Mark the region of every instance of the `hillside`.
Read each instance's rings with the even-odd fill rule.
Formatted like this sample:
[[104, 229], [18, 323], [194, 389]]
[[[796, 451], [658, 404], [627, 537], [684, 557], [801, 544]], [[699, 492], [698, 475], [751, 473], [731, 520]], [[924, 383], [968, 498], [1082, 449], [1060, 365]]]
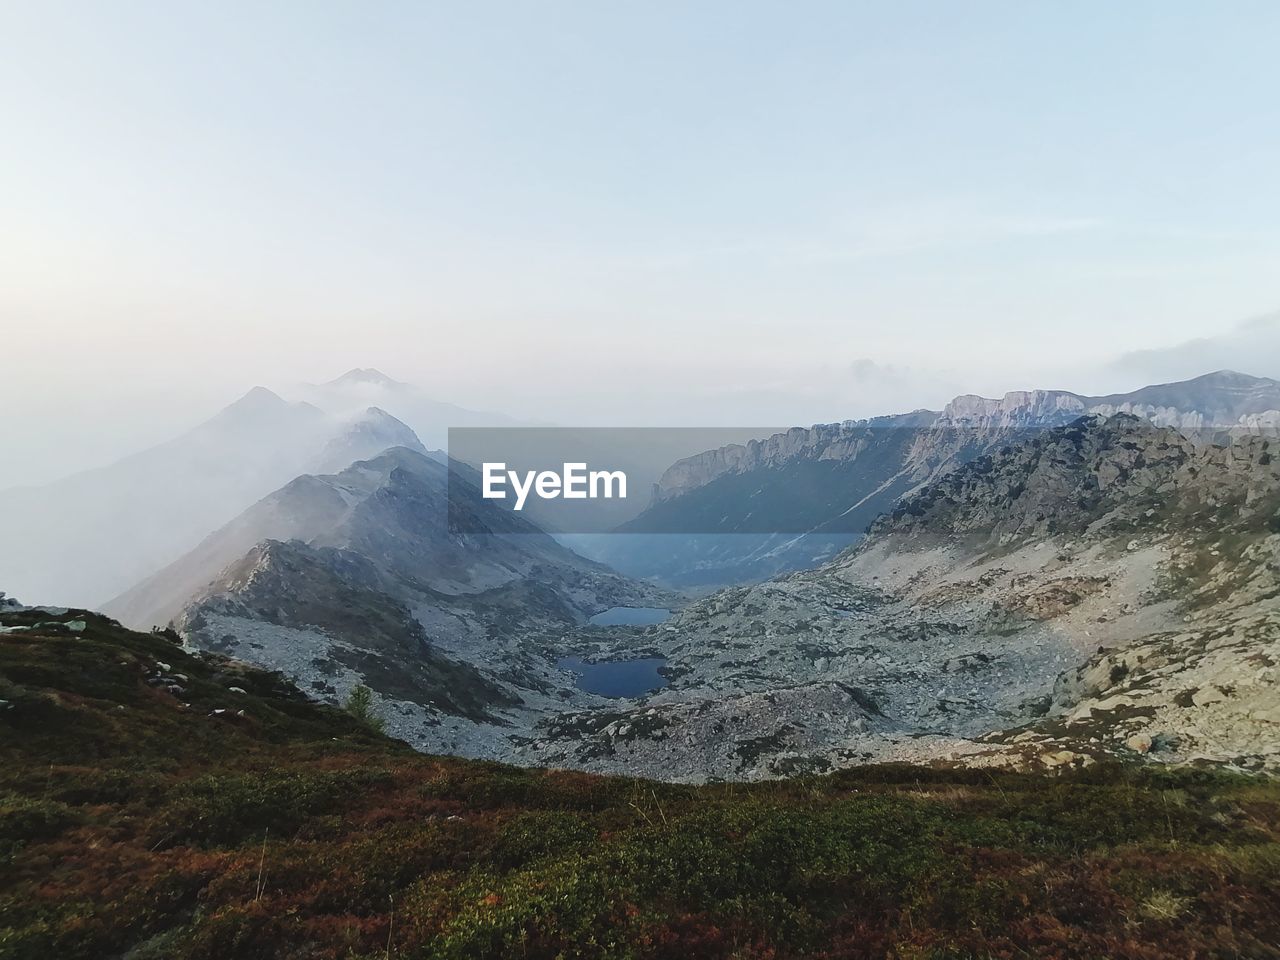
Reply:
[[1280, 768], [1280, 441], [1251, 433], [1219, 445], [1130, 415], [1086, 418], [1024, 436], [923, 486], [875, 524], [864, 543], [816, 569], [721, 591], [689, 605], [664, 624], [615, 638], [595, 638], [593, 655], [602, 660], [636, 654], [664, 658], [668, 687], [611, 715], [585, 714], [544, 722], [527, 754], [544, 763], [678, 779], [755, 779], [890, 760], [1026, 768], [1084, 766], [1118, 757], [1164, 763], [1210, 762], [1249, 769]]
[[771, 784], [691, 787], [423, 756], [372, 732], [339, 710], [313, 705], [280, 678], [212, 655], [191, 655], [163, 636], [132, 633], [93, 613], [4, 609], [0, 613], [0, 956], [7, 960], [95, 960], [102, 957], [297, 960], [304, 958], [726, 958], [1036, 957], [1057, 958], [1276, 957], [1280, 931], [1280, 789], [1273, 781], [1203, 772], [1145, 772], [1107, 765], [1057, 776], [883, 766]]
[[189, 644], [282, 672], [318, 699], [336, 703], [358, 684], [371, 688], [395, 734], [425, 750], [504, 759], [512, 755], [511, 738], [527, 734], [535, 716], [585, 701], [569, 673], [556, 667], [558, 639], [603, 609], [654, 602], [660, 592], [574, 554], [517, 514], [484, 499], [464, 468], [440, 456], [398, 446], [332, 475], [298, 477], [205, 539], [191, 552], [108, 605], [105, 611], [134, 627], [174, 624]]

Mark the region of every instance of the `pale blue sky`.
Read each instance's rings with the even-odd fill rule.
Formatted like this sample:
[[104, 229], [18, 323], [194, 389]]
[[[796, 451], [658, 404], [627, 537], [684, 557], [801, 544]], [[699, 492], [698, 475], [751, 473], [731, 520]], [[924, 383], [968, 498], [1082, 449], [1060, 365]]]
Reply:
[[[6, 347], [57, 361], [5, 370], [0, 403], [61, 411], [48, 425], [70, 438], [113, 410], [136, 410], [155, 387], [168, 389], [173, 420], [252, 383], [324, 379], [356, 365], [430, 385], [443, 399], [557, 419], [728, 417], [769, 422], [828, 420], [944, 401], [949, 393], [1057, 385], [1085, 390], [1132, 388], [1115, 356], [1217, 334], [1280, 305], [1280, 6], [1272, 2], [674, 3], [36, 3], [0, 1], [0, 318]], [[107, 363], [115, 374], [94, 402], [78, 400]]]

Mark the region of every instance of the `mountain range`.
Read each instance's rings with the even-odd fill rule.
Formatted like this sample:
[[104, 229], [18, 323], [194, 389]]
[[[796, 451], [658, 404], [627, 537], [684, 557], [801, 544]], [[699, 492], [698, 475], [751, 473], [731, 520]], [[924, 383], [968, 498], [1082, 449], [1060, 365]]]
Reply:
[[47, 486], [0, 491], [0, 514], [4, 519], [6, 549], [0, 552], [0, 579], [13, 594], [44, 602], [100, 604], [149, 575], [269, 491], [303, 473], [338, 469], [397, 444], [419, 445], [411, 430], [384, 411], [372, 408], [339, 418], [306, 403], [288, 402], [265, 388], [255, 388], [206, 422], [168, 442], [103, 467], [75, 474]]
[[1280, 443], [1274, 435], [1245, 434], [1220, 445], [1193, 441], [1178, 430], [1121, 414], [1086, 418], [1035, 433], [968, 462], [909, 496], [874, 523], [866, 540], [826, 564], [750, 586], [728, 588], [688, 605], [667, 623], [594, 644], [593, 655], [605, 659], [641, 652], [664, 659], [671, 685], [623, 711], [549, 718], [540, 724], [527, 751], [546, 764], [691, 779], [781, 776], [886, 760], [1045, 769], [1123, 758], [1275, 769], [1280, 761]]
[[[6, 550], [0, 552], [0, 579], [13, 594], [38, 602], [102, 604], [183, 555], [209, 534], [267, 494], [303, 474], [333, 473], [396, 446], [425, 451], [420, 435], [443, 447], [448, 425], [513, 425], [517, 421], [432, 400], [423, 391], [370, 370], [354, 370], [328, 383], [295, 388], [293, 401], [257, 386], [206, 422], [169, 441], [99, 468], [78, 472], [51, 484], [0, 491]], [[386, 411], [390, 407], [412, 421], [413, 427]]]
[[[190, 648], [228, 655], [283, 673], [317, 699], [335, 704], [363, 685], [394, 734], [427, 751], [681, 779], [769, 777], [883, 759], [1004, 765], [1072, 763], [1129, 755], [1271, 767], [1276, 761], [1266, 665], [1250, 667], [1254, 653], [1269, 659], [1277, 606], [1275, 423], [1280, 383], [1226, 372], [1106, 398], [1039, 390], [991, 400], [961, 396], [942, 410], [796, 429], [676, 461], [657, 484], [652, 505], [625, 530], [715, 529], [714, 535], [610, 534], [615, 569], [574, 552], [528, 520], [481, 497], [472, 467], [426, 449], [409, 426], [376, 406], [346, 416], [258, 389], [173, 444], [65, 482], [58, 495], [83, 491], [82, 526], [43, 541], [26, 532], [53, 571], [60, 556], [76, 577], [150, 567], [119, 589], [104, 609], [131, 627], [174, 626]], [[646, 657], [662, 665], [663, 690], [617, 698], [582, 685], [582, 665]], [[610, 607], [674, 607], [677, 615], [660, 626], [600, 627], [589, 620]], [[655, 585], [651, 580], [692, 581], [736, 583], [699, 600]], [[1128, 705], [1118, 716], [1073, 730], [1087, 704], [1119, 697]], [[370, 371], [347, 376], [341, 390], [398, 389]], [[161, 540], [128, 535], [129, 525], [166, 530]], [[49, 503], [12, 526], [48, 517]], [[713, 564], [697, 552], [715, 540]]]
[[618, 529], [632, 536], [601, 540], [592, 555], [626, 573], [679, 585], [740, 583], [810, 566], [857, 542], [868, 524], [901, 498], [972, 459], [1036, 431], [1059, 426], [1085, 415], [1133, 414], [1160, 425], [1178, 426], [1210, 440], [1217, 430], [1268, 430], [1280, 425], [1280, 381], [1221, 371], [1183, 382], [1145, 387], [1130, 393], [1091, 397], [1060, 390], [1015, 391], [998, 400], [961, 395], [941, 410], [792, 429], [760, 441], [726, 446], [678, 461], [659, 480], [651, 506]]
[[284, 391], [291, 398], [308, 403], [336, 416], [349, 416], [372, 406], [392, 411], [398, 419], [409, 425], [420, 442], [430, 449], [446, 449], [449, 428], [529, 427], [537, 424], [496, 412], [478, 411], [439, 400], [419, 386], [396, 380], [373, 368], [355, 368], [330, 381], [319, 384], [302, 384]]
[[606, 608], [656, 602], [661, 592], [574, 554], [520, 516], [481, 497], [470, 469], [439, 455], [396, 446], [333, 475], [299, 477], [247, 509], [184, 556], [106, 605], [106, 612], [135, 627], [174, 623], [192, 646], [231, 655], [284, 672], [322, 699], [340, 700], [357, 685], [367, 685], [396, 709], [392, 726], [408, 740], [441, 752], [462, 752], [461, 741], [478, 725], [494, 729], [510, 723], [499, 711], [543, 702], [546, 684], [520, 664], [501, 665], [491, 652], [514, 637], [548, 642]]

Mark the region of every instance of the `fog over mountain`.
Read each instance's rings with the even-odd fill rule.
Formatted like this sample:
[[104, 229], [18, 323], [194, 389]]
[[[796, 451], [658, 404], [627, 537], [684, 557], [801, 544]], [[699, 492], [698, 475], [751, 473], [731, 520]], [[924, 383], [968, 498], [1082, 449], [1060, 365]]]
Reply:
[[6, 550], [0, 551], [0, 580], [10, 592], [38, 601], [57, 603], [102, 603], [173, 559], [256, 500], [302, 473], [335, 471], [396, 444], [423, 449], [410, 429], [384, 411], [373, 407], [339, 416], [302, 402], [288, 402], [269, 390], [258, 386], [207, 421], [173, 439], [97, 469], [81, 472], [44, 486], [11, 489], [0, 494]]
[[[280, 487], [204, 538], [193, 550], [103, 607], [128, 625], [141, 628], [168, 623], [189, 602], [255, 546], [268, 541], [300, 541], [315, 549], [334, 548], [374, 561], [384, 572], [383, 590], [411, 589], [450, 596], [482, 592], [525, 579], [561, 581], [572, 576], [598, 582], [597, 592], [627, 596], [628, 585], [610, 571], [567, 550], [522, 517], [481, 498], [471, 483], [471, 473], [437, 453], [428, 454], [419, 446], [392, 445], [375, 456], [360, 459], [334, 474], [305, 474]], [[475, 535], [457, 534], [450, 527], [467, 525], [459, 510], [468, 509]], [[450, 496], [450, 482], [463, 485], [472, 496]], [[451, 480], [451, 471], [463, 470]]]
[[447, 432], [449, 428], [526, 426], [532, 424], [501, 413], [472, 410], [438, 399], [421, 386], [396, 380], [373, 368], [355, 368], [333, 380], [320, 384], [305, 384], [283, 388], [282, 392], [297, 400], [307, 402], [334, 415], [347, 416], [372, 406], [394, 411], [399, 419], [410, 426], [420, 441], [430, 449], [444, 449], [447, 445]]
[[[421, 449], [444, 446], [449, 426], [516, 426], [529, 423], [500, 413], [470, 410], [439, 399], [417, 386], [399, 381], [371, 368], [357, 368], [329, 382], [284, 388], [291, 401], [263, 387], [255, 388], [212, 418], [176, 438], [97, 469], [80, 472], [48, 485], [0, 491], [0, 512], [11, 549], [0, 555], [0, 579], [12, 593], [43, 602], [105, 602], [193, 548], [202, 538], [266, 494], [302, 474], [333, 473], [395, 445]], [[1066, 391], [1012, 391], [999, 401], [959, 395], [946, 403], [941, 420], [1006, 427], [1057, 422], [1084, 413], [1137, 412], [1158, 422], [1193, 427], [1211, 423], [1235, 424], [1243, 415], [1264, 415], [1280, 406], [1274, 381], [1224, 373], [1172, 385], [1146, 387], [1134, 392], [1091, 397]], [[809, 543], [751, 548], [762, 573], [812, 563], [844, 541], [839, 537], [815, 553]], [[639, 576], [663, 573], [637, 557], [634, 543], [623, 551], [578, 543], [594, 556]], [[931, 473], [916, 471], [911, 480], [891, 483], [861, 505], [867, 518]], [[864, 363], [861, 375], [877, 378], [888, 374]], [[702, 507], [732, 518], [714, 498]], [[887, 473], [858, 496], [864, 497], [890, 478]], [[712, 583], [721, 575], [703, 572], [694, 579]], [[1222, 347], [1244, 349], [1238, 337]], [[873, 477], [861, 473], [852, 490]], [[1269, 333], [1273, 324], [1247, 326]], [[729, 573], [727, 583], [739, 580], [740, 573]], [[769, 522], [758, 512], [756, 524]]]
[[[428, 448], [443, 448], [447, 427], [546, 424], [585, 426], [744, 426], [827, 423], [923, 408], [938, 410], [953, 398], [966, 394], [998, 396], [1015, 389], [1060, 388], [1088, 395], [1127, 393], [1148, 384], [1189, 379], [1215, 369], [1238, 370], [1264, 377], [1280, 377], [1280, 313], [1237, 324], [1222, 323], [1220, 333], [1185, 342], [1165, 334], [1166, 345], [1121, 353], [1105, 339], [1092, 343], [1087, 361], [1046, 349], [1027, 361], [1011, 361], [998, 350], [962, 364], [921, 356], [879, 360], [868, 343], [840, 342], [800, 358], [788, 348], [744, 361], [718, 351], [664, 356], [661, 376], [635, 351], [601, 355], [589, 349], [571, 351], [549, 363], [509, 368], [480, 353], [452, 365], [420, 361], [411, 354], [399, 357], [353, 334], [317, 362], [302, 364], [295, 358], [253, 365], [258, 381], [286, 399], [306, 402], [332, 414], [347, 415], [376, 405], [410, 426]], [[149, 370], [125, 387], [105, 392], [54, 386], [62, 371], [33, 386], [13, 377], [0, 382], [0, 405], [6, 412], [7, 446], [22, 452], [0, 458], [0, 491], [19, 484], [40, 484], [108, 464], [179, 433], [244, 390], [244, 374], [197, 366], [178, 375], [166, 369]], [[353, 361], [364, 364], [328, 381], [308, 382], [316, 369], [340, 369]]]
[[1153, 380], [1172, 380], [1188, 378], [1207, 368], [1222, 368], [1255, 371], [1265, 376], [1280, 377], [1280, 313], [1273, 313], [1246, 321], [1219, 335], [1198, 338], [1166, 347], [1149, 348], [1124, 354], [1110, 365], [1110, 372], [1143, 377]]

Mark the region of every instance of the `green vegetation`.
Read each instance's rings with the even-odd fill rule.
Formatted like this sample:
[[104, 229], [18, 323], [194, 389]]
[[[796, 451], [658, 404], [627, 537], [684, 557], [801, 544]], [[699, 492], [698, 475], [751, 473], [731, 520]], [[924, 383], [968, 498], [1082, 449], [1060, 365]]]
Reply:
[[978, 771], [874, 767], [782, 782], [690, 787], [424, 756], [375, 733], [350, 712], [311, 705], [276, 676], [185, 653], [164, 636], [130, 633], [94, 615], [72, 614], [89, 622], [83, 634], [48, 628], [0, 635], [0, 674], [9, 708], [0, 711], [0, 959], [95, 958], [699, 958], [1276, 957], [1280, 940], [1280, 784], [1210, 772], [1097, 767], [1056, 778]]
[[347, 712], [363, 725], [378, 733], [385, 732], [385, 721], [377, 715], [374, 703], [372, 690], [366, 686], [360, 685], [352, 689], [344, 705]]

